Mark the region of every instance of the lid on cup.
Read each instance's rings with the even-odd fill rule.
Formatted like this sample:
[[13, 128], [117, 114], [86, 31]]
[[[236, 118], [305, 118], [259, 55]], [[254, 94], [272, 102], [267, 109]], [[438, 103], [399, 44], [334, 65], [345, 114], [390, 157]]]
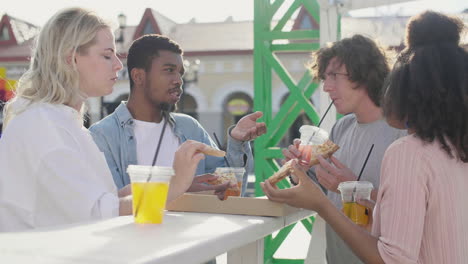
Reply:
[[327, 131], [318, 127], [309, 125], [304, 125], [300, 127], [299, 131], [301, 134], [301, 144], [314, 145], [316, 145], [324, 143], [329, 137], [329, 135]]
[[373, 184], [371, 182], [365, 181], [360, 181], [356, 182], [356, 189], [357, 191], [362, 190], [368, 190], [366, 189], [372, 190], [373, 188]]
[[344, 181], [346, 182], [341, 182], [338, 186], [337, 188], [340, 192], [348, 190], [350, 190], [354, 189], [356, 185], [356, 181]]
[[245, 173], [245, 168], [243, 167], [217, 167], [215, 171], [215, 173], [227, 173], [231, 172], [243, 174]]
[[337, 189], [341, 191], [352, 190], [356, 189], [357, 190], [373, 189], [373, 185], [371, 182], [365, 181], [345, 181], [347, 182], [342, 182], [338, 185]]
[[175, 174], [172, 167], [151, 166], [137, 165], [129, 165], [127, 169], [127, 173], [129, 174], [131, 181], [147, 181], [150, 177], [151, 174], [151, 181], [169, 181], [171, 177]]

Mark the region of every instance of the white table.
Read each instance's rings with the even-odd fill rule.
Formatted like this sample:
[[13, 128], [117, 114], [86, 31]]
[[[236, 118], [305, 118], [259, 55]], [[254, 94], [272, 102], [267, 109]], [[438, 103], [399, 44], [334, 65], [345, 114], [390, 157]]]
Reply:
[[273, 232], [314, 214], [314, 211], [300, 210], [289, 215], [282, 217], [266, 217], [218, 214], [175, 212], [167, 212], [162, 225], [135, 225], [131, 216], [115, 218], [97, 222], [50, 229], [39, 229], [35, 231], [12, 233], [0, 233], [0, 263], [151, 263], [200, 263], [212, 259], [218, 255], [228, 252], [228, 263], [263, 263], [263, 238]]

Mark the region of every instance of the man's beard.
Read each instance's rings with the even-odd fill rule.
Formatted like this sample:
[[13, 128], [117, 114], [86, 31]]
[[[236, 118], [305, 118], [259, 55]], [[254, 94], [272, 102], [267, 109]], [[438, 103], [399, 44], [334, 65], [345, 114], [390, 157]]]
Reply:
[[161, 111], [165, 114], [164, 115], [168, 114], [168, 113], [177, 111], [177, 104], [172, 104], [165, 102], [161, 102], [159, 106]]

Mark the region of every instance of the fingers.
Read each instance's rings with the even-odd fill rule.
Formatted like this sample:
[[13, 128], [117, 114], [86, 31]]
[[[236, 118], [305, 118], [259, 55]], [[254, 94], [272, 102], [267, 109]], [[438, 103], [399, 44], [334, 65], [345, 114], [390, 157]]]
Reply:
[[292, 169], [293, 167], [292, 174], [298, 177], [299, 179], [299, 184], [304, 182], [305, 180], [309, 180], [309, 178], [301, 166], [295, 161], [293, 161], [292, 164]]
[[332, 174], [338, 174], [339, 172], [339, 170], [326, 160], [320, 155], [318, 155], [317, 158], [320, 163], [321, 166], [327, 171]]
[[375, 201], [374, 201], [367, 199], [359, 199], [358, 198], [357, 203], [362, 205], [371, 210], [373, 210], [375, 206]]
[[218, 177], [218, 176], [211, 174], [205, 174], [196, 176], [195, 175], [194, 182], [200, 183], [204, 183], [212, 181], [217, 179]]
[[266, 126], [267, 125], [263, 122], [259, 123], [256, 123], [256, 135], [257, 137], [262, 135], [266, 133], [267, 129]]
[[342, 163], [336, 158], [332, 155], [330, 158], [330, 159], [335, 166], [340, 169], [347, 168], [346, 165], [345, 165]]
[[249, 114], [248, 117], [250, 120], [255, 121], [263, 116], [263, 113], [260, 111], [256, 111], [256, 112]]
[[317, 178], [320, 184], [328, 190], [331, 190], [333, 186], [333, 180], [334, 176], [330, 175], [327, 171], [322, 168], [324, 167], [320, 166], [320, 165], [315, 167], [315, 170]]
[[282, 149], [282, 152], [286, 159], [290, 160], [293, 159], [300, 158], [301, 154], [293, 145], [291, 145], [286, 149]]
[[266, 182], [260, 183], [261, 187], [268, 198], [273, 201], [278, 202], [283, 202], [283, 199], [281, 193], [277, 191], [279, 189], [277, 189], [271, 185], [271, 184], [268, 180], [264, 181]]
[[297, 147], [295, 148], [299, 148], [299, 144], [300, 146], [301, 140], [297, 138], [293, 140], [293, 145]]

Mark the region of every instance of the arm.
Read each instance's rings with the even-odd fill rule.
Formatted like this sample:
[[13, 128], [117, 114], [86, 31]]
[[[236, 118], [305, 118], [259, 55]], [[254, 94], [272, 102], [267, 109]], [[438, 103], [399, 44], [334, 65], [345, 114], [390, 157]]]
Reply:
[[186, 192], [191, 185], [193, 181], [193, 177], [195, 173], [198, 163], [205, 158], [205, 154], [199, 153], [207, 146], [204, 144], [196, 141], [188, 140], [181, 145], [175, 154], [173, 168], [174, 166], [175, 173], [170, 182], [168, 194], [167, 203], [169, 203], [182, 194]]
[[242, 167], [247, 167], [243, 178], [242, 195], [244, 195], [247, 185], [248, 177], [248, 173], [253, 165], [253, 157], [250, 142], [256, 138], [266, 133], [266, 123], [257, 121], [263, 116], [263, 112], [258, 111], [242, 117], [237, 124], [232, 129], [228, 129], [228, 136], [227, 157], [230, 162], [231, 160], [231, 166]]
[[364, 229], [354, 224], [333, 205], [313, 181], [302, 171], [301, 167], [294, 163], [293, 168], [293, 172], [299, 179], [299, 184], [295, 187], [280, 190], [270, 184], [268, 180], [261, 184], [264, 191], [269, 198], [274, 201], [288, 204], [295, 207], [304, 208], [317, 211], [338, 234], [365, 263], [384, 263], [380, 256], [377, 247], [377, 238], [373, 236]]

